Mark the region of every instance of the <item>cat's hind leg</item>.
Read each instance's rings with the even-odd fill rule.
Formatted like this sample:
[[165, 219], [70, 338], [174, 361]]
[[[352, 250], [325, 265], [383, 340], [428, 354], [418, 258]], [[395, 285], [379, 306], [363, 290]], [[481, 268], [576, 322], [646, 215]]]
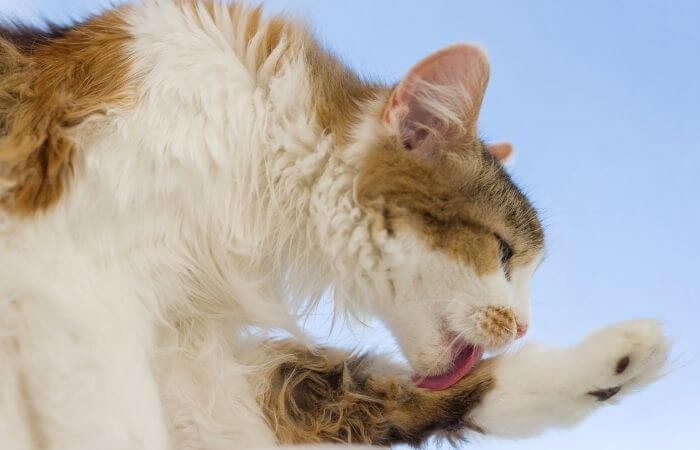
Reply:
[[418, 447], [433, 435], [445, 433], [455, 437], [472, 427], [468, 419], [469, 411], [478, 405], [485, 393], [492, 388], [491, 363], [486, 361], [453, 387], [443, 391], [432, 391], [415, 387], [406, 370], [393, 365], [381, 356], [355, 355], [337, 349], [325, 348], [310, 349], [291, 340], [264, 343], [265, 350], [259, 353], [266, 355], [265, 374], [256, 378], [263, 381], [258, 388], [260, 404], [280, 444], [340, 443], [378, 445], [383, 446], [405, 443]]
[[488, 434], [505, 437], [523, 437], [537, 434], [548, 428], [570, 426], [580, 421], [598, 408], [654, 381], [659, 377], [668, 355], [668, 344], [658, 323], [651, 320], [625, 322], [610, 326], [592, 334], [572, 348], [550, 348], [535, 344], [527, 345], [515, 353], [495, 358], [491, 374], [494, 380], [494, 388], [485, 394], [480, 404], [470, 414], [470, 420]]
[[17, 344], [18, 361], [22, 376], [22, 399], [28, 412], [32, 439], [38, 448], [50, 450], [67, 449], [90, 449], [113, 450], [122, 449], [163, 450], [168, 448], [168, 438], [158, 391], [152, 371], [150, 349], [147, 333], [148, 325], [137, 306], [128, 308], [129, 298], [112, 298], [107, 294], [119, 291], [103, 282], [104, 292], [90, 292], [85, 285], [80, 292], [67, 289], [54, 293], [25, 290], [15, 298], [22, 322], [14, 338]]

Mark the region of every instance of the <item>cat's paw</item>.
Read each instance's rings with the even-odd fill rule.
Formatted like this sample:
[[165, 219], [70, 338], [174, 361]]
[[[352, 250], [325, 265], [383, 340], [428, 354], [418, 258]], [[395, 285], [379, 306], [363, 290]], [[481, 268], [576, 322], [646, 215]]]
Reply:
[[588, 337], [575, 348], [574, 352], [591, 378], [590, 384], [585, 393], [592, 401], [606, 401], [649, 384], [659, 378], [667, 358], [669, 349], [667, 340], [659, 323], [653, 320], [639, 320], [617, 324], [601, 330]]
[[623, 395], [645, 386], [659, 378], [667, 358], [669, 346], [660, 326], [655, 320], [640, 320], [620, 323], [603, 329], [590, 335], [573, 348], [551, 348], [536, 344], [527, 345], [514, 354], [507, 354], [494, 360], [492, 368], [495, 387], [486, 394], [469, 419], [487, 433], [506, 437], [524, 437], [534, 435], [549, 427], [568, 427], [577, 423], [604, 404], [615, 401]]

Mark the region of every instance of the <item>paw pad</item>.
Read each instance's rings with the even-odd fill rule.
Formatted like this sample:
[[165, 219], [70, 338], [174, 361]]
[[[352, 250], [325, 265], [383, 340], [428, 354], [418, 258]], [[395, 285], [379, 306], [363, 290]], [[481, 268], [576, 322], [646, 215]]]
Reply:
[[616, 374], [620, 374], [624, 372], [627, 367], [629, 366], [630, 360], [629, 356], [624, 356], [626, 357], [621, 358], [618, 362], [615, 370]]
[[589, 392], [588, 394], [595, 397], [599, 401], [604, 401], [609, 399], [615, 395], [621, 390], [621, 386], [613, 387]]

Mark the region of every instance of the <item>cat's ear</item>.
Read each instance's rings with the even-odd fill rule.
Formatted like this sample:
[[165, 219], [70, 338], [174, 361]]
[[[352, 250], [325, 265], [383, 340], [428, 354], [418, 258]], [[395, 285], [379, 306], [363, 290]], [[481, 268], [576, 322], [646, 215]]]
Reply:
[[504, 164], [508, 162], [511, 157], [513, 153], [513, 148], [511, 142], [498, 142], [500, 143], [491, 144], [487, 145], [487, 149], [490, 154], [497, 159], [500, 163]]
[[392, 91], [382, 117], [385, 126], [397, 137], [407, 150], [416, 150], [428, 157], [433, 150], [433, 139], [447, 139], [453, 133], [476, 135], [476, 123], [489, 76], [488, 60], [483, 50], [473, 45], [459, 44], [441, 50], [429, 56], [414, 66]]

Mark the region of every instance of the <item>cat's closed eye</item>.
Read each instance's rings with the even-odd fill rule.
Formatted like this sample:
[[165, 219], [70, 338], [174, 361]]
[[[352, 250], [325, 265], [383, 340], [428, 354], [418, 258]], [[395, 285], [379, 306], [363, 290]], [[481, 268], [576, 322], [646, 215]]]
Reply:
[[496, 234], [496, 236], [499, 242], [500, 250], [500, 261], [502, 265], [506, 272], [506, 276], [509, 277], [509, 262], [513, 255], [513, 250], [511, 246], [502, 238]]

